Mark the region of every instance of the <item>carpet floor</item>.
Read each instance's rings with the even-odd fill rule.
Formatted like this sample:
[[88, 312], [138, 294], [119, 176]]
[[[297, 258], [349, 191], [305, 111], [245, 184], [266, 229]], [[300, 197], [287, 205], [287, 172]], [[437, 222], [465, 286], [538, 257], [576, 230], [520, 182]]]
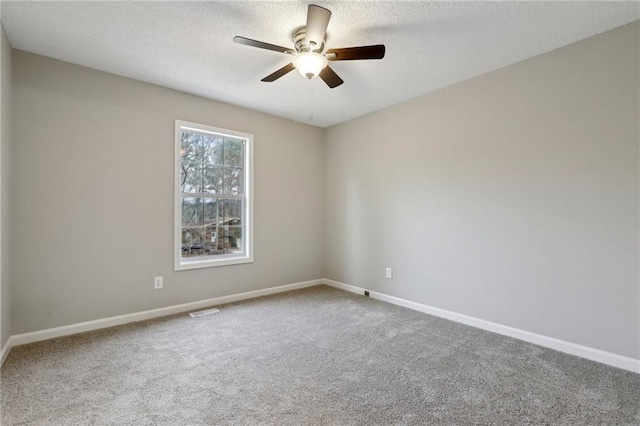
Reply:
[[640, 425], [640, 375], [607, 366], [513, 339], [325, 286], [321, 286], [220, 306], [220, 313], [196, 318], [182, 314], [14, 347], [1, 370], [1, 425], [12, 425], [342, 425], [423, 424], [436, 425]]

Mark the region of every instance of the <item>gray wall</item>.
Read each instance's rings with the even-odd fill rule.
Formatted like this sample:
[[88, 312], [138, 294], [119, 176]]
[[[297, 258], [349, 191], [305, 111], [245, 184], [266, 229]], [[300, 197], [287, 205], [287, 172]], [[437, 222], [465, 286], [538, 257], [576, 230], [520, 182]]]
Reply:
[[9, 187], [11, 119], [11, 104], [12, 82], [11, 74], [12, 68], [12, 56], [11, 47], [0, 23], [0, 319], [1, 323], [0, 330], [0, 348], [4, 346], [12, 332], [10, 320], [10, 295], [9, 280], [10, 276], [9, 253]]
[[[323, 277], [322, 253], [322, 130], [294, 122], [19, 51], [14, 51], [12, 200], [12, 313], [14, 334], [296, 282]], [[255, 164], [255, 263], [179, 272], [173, 272], [173, 219], [174, 119], [181, 119], [255, 134]], [[153, 276], [164, 275], [164, 290], [153, 290]]]
[[[638, 89], [639, 33], [635, 23], [329, 129], [326, 136], [325, 166], [326, 198], [327, 278], [460, 313], [630, 357], [640, 358], [638, 243], [639, 228], [638, 171]], [[394, 267], [394, 280], [384, 279], [386, 266]]]

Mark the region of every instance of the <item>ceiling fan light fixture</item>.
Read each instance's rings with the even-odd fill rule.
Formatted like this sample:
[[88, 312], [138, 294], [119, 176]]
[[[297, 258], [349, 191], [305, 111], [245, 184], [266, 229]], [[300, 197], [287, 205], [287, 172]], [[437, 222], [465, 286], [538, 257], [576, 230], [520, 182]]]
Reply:
[[294, 56], [291, 62], [262, 79], [263, 82], [273, 82], [296, 69], [305, 77], [309, 79], [319, 76], [329, 88], [334, 89], [345, 82], [328, 66], [328, 61], [344, 61], [374, 59], [382, 59], [385, 54], [385, 45], [362, 46], [342, 48], [333, 48], [325, 51], [325, 43], [327, 39], [327, 29], [331, 15], [331, 11], [318, 5], [310, 4], [307, 10], [307, 26], [299, 27], [292, 35], [294, 50], [279, 46], [239, 36], [235, 36], [232, 40], [236, 43], [286, 54]]
[[304, 76], [309, 79], [311, 79], [316, 76], [327, 66], [328, 62], [326, 57], [318, 53], [312, 52], [302, 52], [295, 56], [292, 62], [294, 67]]

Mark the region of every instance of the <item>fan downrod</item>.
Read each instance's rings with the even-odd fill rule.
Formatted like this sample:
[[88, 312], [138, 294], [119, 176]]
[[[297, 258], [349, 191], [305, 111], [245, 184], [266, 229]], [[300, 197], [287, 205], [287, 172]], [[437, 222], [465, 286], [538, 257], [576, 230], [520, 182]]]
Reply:
[[324, 49], [326, 41], [326, 33], [322, 43], [320, 46], [313, 44], [309, 46], [305, 43], [306, 35], [306, 27], [303, 26], [296, 30], [292, 35], [294, 47], [297, 53], [309, 52], [322, 53]]

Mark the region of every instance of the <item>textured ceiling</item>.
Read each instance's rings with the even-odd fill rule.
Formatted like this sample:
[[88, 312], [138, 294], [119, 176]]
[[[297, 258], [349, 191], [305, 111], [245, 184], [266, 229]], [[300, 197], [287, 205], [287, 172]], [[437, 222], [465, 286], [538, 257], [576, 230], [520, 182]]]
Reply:
[[308, 81], [294, 71], [274, 83], [261, 83], [260, 79], [291, 61], [289, 56], [232, 43], [233, 36], [239, 35], [287, 47], [292, 45], [290, 36], [294, 29], [305, 24], [308, 2], [291, 1], [253, 2], [238, 1], [228, 2], [32, 2], [2, 1], [1, 19], [13, 47], [35, 53], [307, 123], [312, 111], [314, 125], [324, 127], [339, 123], [563, 46], [639, 19], [639, 2], [430, 2], [381, 1], [369, 2], [319, 1], [315, 3], [332, 10], [333, 14], [328, 29], [327, 48], [377, 44], [386, 44], [386, 57], [382, 60], [336, 62], [331, 65], [346, 83], [335, 89], [328, 89], [320, 79]]

